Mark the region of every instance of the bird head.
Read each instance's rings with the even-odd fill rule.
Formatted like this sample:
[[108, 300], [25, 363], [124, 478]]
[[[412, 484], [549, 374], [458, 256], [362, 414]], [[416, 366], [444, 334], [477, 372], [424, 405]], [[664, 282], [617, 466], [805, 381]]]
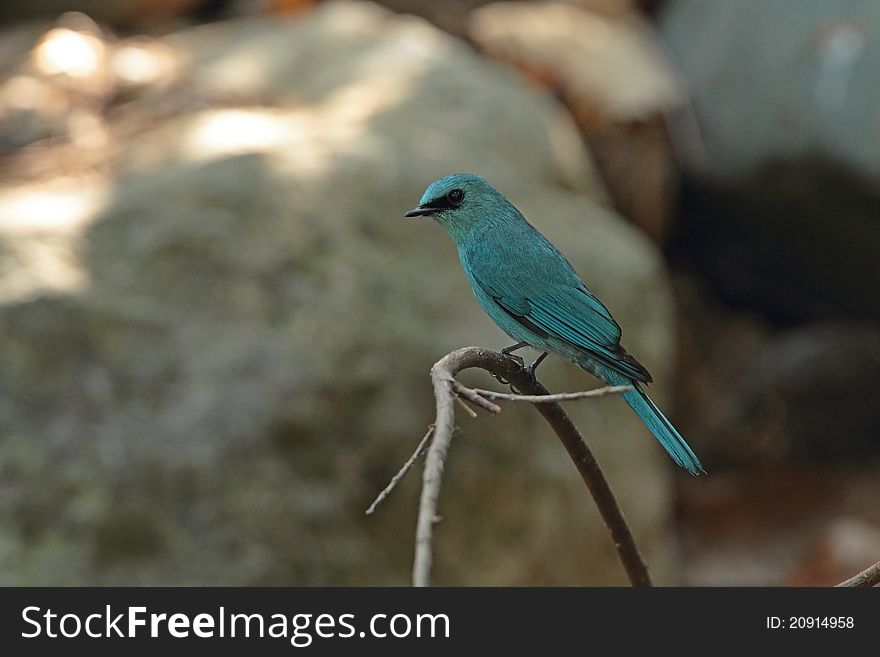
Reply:
[[405, 217], [427, 216], [431, 217], [440, 224], [454, 237], [463, 234], [498, 215], [502, 211], [512, 207], [505, 197], [480, 176], [468, 173], [455, 173], [436, 180], [425, 191], [418, 206], [405, 213]]

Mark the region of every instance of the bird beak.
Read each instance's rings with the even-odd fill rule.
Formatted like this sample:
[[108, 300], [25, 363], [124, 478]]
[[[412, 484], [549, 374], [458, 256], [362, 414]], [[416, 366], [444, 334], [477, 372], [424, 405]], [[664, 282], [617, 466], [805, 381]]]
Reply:
[[427, 207], [426, 205], [420, 205], [408, 211], [404, 215], [404, 217], [410, 217], [425, 216], [433, 214], [436, 210], [436, 208]]

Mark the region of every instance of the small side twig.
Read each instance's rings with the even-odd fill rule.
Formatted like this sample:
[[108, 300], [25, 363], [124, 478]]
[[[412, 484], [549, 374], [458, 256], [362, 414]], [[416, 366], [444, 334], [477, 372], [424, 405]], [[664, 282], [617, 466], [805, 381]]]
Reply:
[[478, 414], [463, 400], [461, 396], [456, 396], [455, 400], [462, 409], [472, 418], [477, 418]]
[[[535, 404], [565, 401], [573, 401], [619, 393], [631, 390], [632, 386], [608, 386], [593, 390], [577, 392], [541, 395], [528, 395], [504, 393], [477, 388], [468, 388], [453, 378], [451, 380], [452, 389], [455, 394], [455, 400], [472, 419], [478, 417], [475, 411], [462, 400], [466, 399], [493, 414], [498, 414], [502, 411], [499, 406], [491, 402], [490, 399], [498, 399], [508, 401], [522, 401]], [[378, 505], [385, 499], [412, 467], [417, 459], [424, 451], [433, 433], [433, 424], [410, 458], [392, 479], [389, 484], [377, 497], [366, 511], [368, 515], [373, 513]]]
[[880, 584], [880, 562], [878, 562], [854, 576], [836, 585], [836, 587], [873, 587]]
[[425, 450], [434, 432], [434, 425], [431, 425], [411, 456], [383, 490], [378, 495], [366, 511], [367, 515], [373, 514], [375, 510], [394, 489], [401, 479], [405, 476]]
[[493, 414], [499, 414], [502, 408], [488, 400], [486, 395], [481, 395], [479, 391], [466, 387], [453, 378], [452, 385], [453, 391], [459, 399], [463, 398], [473, 403], [477, 406]]
[[[432, 366], [431, 373], [436, 409], [435, 432], [426, 457], [417, 523], [413, 586], [429, 586], [432, 561], [433, 526], [440, 520], [437, 512], [443, 469], [453, 432], [455, 399], [458, 395], [493, 413], [492, 407], [499, 408], [487, 398], [523, 400], [531, 401], [551, 426], [564, 445], [596, 502], [623, 565], [633, 586], [652, 586], [649, 574], [627, 523], [597, 461], [568, 415], [557, 402], [611, 394], [605, 389], [583, 393], [564, 393], [562, 397], [550, 395], [549, 391], [522, 368], [521, 363], [508, 355], [477, 347], [468, 347], [451, 352]], [[479, 367], [510, 382], [522, 395], [510, 395], [466, 388], [454, 379], [458, 372], [473, 367]]]
[[615, 394], [632, 390], [632, 386], [624, 385], [620, 386], [608, 386], [591, 390], [578, 392], [541, 395], [529, 395], [505, 393], [498, 392], [476, 388], [470, 390], [480, 396], [492, 399], [527, 402], [535, 404], [540, 403], [548, 403], [578, 400]]

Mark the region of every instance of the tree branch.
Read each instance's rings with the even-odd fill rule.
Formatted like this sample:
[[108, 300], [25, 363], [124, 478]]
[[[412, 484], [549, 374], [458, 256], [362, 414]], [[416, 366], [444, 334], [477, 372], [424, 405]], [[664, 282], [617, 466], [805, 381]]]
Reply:
[[836, 587], [872, 587], [880, 584], [880, 562], [879, 562], [852, 577], [836, 585]]
[[[548, 401], [549, 393], [545, 387], [523, 370], [521, 362], [511, 356], [478, 347], [468, 347], [452, 351], [430, 369], [436, 404], [436, 415], [434, 435], [426, 458], [417, 524], [413, 578], [413, 586], [429, 586], [432, 561], [433, 528], [438, 520], [437, 512], [443, 469], [454, 428], [454, 398], [458, 395], [495, 414], [501, 409], [486, 398], [511, 399], [507, 394], [465, 388], [453, 378], [462, 370], [477, 367], [507, 380], [533, 403], [561, 440], [591, 493], [614, 543], [621, 561], [633, 586], [651, 586], [650, 577], [629, 528], [597, 461], [568, 415], [556, 401]], [[586, 393], [567, 393], [553, 398], [561, 400], [588, 398], [611, 393], [608, 389]], [[522, 399], [522, 395], [512, 395], [517, 399]]]
[[469, 389], [456, 382], [456, 392], [463, 388], [471, 393], [493, 400], [502, 400], [528, 402], [533, 404], [572, 401], [588, 398], [599, 397], [633, 390], [632, 386], [627, 385], [617, 386], [608, 386], [592, 390], [569, 393], [564, 393], [537, 395], [509, 394], [476, 388]]
[[373, 514], [375, 510], [393, 490], [402, 478], [405, 476], [425, 450], [434, 432], [434, 426], [431, 425], [411, 456], [394, 477], [393, 476], [386, 488], [381, 491], [366, 511], [367, 516]]

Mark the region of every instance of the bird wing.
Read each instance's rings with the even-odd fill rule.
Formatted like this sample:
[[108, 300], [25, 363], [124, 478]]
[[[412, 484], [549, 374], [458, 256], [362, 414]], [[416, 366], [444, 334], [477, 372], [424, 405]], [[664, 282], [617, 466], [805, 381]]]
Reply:
[[533, 272], [525, 272], [521, 269], [488, 267], [488, 260], [478, 258], [470, 263], [473, 280], [505, 312], [541, 337], [553, 337], [585, 351], [596, 360], [634, 380], [647, 383], [653, 381], [648, 371], [620, 346], [621, 329], [605, 306], [589, 291], [565, 259], [556, 251], [560, 258], [558, 266], [541, 268]]

